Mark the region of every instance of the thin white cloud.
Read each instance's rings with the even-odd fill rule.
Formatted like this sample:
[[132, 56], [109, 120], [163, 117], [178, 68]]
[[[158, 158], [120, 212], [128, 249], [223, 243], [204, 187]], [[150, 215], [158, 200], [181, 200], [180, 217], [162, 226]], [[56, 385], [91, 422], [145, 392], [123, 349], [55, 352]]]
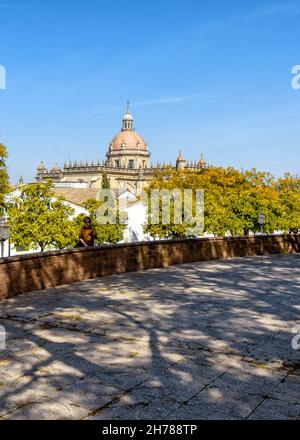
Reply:
[[255, 18], [262, 18], [274, 15], [282, 14], [291, 15], [296, 15], [300, 14], [300, 5], [295, 3], [283, 3], [279, 4], [274, 4], [257, 10], [245, 15], [245, 17], [257, 19]]
[[134, 104], [134, 107], [153, 105], [167, 104], [174, 103], [178, 103], [187, 101], [192, 100], [202, 100], [213, 99], [218, 97], [222, 94], [218, 92], [204, 92], [200, 93], [197, 93], [188, 95], [176, 96], [171, 96], [142, 102], [138, 102]]
[[202, 26], [194, 31], [194, 34], [201, 34], [204, 32], [209, 32], [213, 31], [217, 28], [224, 26], [228, 26], [240, 21], [257, 20], [267, 18], [278, 15], [295, 16], [300, 15], [300, 4], [294, 3], [278, 3], [276, 4], [272, 4], [245, 12], [241, 13], [234, 14], [230, 14], [222, 18], [212, 21], [206, 25]]
[[[169, 96], [155, 99], [146, 101], [136, 102], [131, 102], [131, 108], [147, 106], [156, 105], [163, 105], [175, 103], [182, 103], [187, 101], [196, 100], [207, 100], [219, 98], [219, 97], [224, 95], [224, 93], [215, 91], [216, 92], [204, 92], [186, 95]], [[111, 113], [116, 111], [125, 110], [125, 104], [122, 106], [116, 106], [109, 108], [101, 110], [102, 109], [95, 109], [94, 114], [102, 114]]]

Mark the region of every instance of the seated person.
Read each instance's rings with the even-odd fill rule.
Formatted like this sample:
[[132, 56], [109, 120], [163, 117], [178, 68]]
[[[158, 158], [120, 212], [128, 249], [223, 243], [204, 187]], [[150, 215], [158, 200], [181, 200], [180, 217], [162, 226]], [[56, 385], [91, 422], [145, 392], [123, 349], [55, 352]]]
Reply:
[[96, 242], [95, 241], [97, 237], [97, 233], [95, 228], [92, 224], [91, 219], [90, 217], [85, 217], [84, 220], [84, 225], [81, 229], [79, 237], [80, 240], [76, 247], [84, 247], [95, 246]]

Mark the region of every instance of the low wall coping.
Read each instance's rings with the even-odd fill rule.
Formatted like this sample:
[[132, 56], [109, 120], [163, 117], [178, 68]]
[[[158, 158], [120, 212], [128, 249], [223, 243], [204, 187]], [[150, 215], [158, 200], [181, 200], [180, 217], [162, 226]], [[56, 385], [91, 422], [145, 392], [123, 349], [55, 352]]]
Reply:
[[297, 236], [297, 234], [271, 234], [269, 235], [239, 236], [219, 237], [208, 237], [164, 240], [156, 240], [137, 242], [111, 244], [107, 244], [85, 248], [77, 248], [58, 250], [39, 252], [25, 254], [8, 257], [0, 258], [0, 265], [7, 264], [11, 262], [14, 262], [48, 257], [86, 252], [88, 253], [108, 249], [130, 247], [155, 246], [161, 244], [172, 244], [189, 242], [194, 241], [199, 243], [224, 241], [222, 242], [231, 241], [254, 241], [269, 238], [271, 239], [275, 237], [280, 238], [288, 237], [293, 235]]

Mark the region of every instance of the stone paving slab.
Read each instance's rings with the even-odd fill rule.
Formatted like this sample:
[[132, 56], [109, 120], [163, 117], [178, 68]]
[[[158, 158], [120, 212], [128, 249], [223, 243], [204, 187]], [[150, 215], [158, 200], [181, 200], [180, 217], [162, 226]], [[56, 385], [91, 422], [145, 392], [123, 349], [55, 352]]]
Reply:
[[181, 265], [168, 268], [112, 276], [26, 294], [0, 303], [0, 324], [7, 330], [7, 348], [0, 351], [0, 419], [196, 419], [300, 419], [300, 350], [292, 350], [292, 328], [300, 323], [300, 255], [276, 255], [264, 257], [213, 261]]

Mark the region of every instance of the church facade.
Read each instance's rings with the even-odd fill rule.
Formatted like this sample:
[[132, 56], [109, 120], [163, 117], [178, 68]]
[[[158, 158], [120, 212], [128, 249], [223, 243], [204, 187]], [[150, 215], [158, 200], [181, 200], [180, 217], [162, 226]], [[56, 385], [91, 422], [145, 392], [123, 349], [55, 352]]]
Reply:
[[195, 170], [207, 167], [203, 155], [198, 162], [187, 162], [180, 151], [175, 164], [165, 164], [156, 163], [156, 165], [150, 162], [150, 155], [148, 143], [135, 130], [133, 117], [127, 106], [127, 110], [123, 118], [121, 131], [112, 139], [109, 145], [105, 160], [90, 163], [79, 161], [65, 163], [62, 169], [57, 163], [52, 168], [47, 169], [43, 161], [38, 165], [36, 180], [40, 182], [51, 178], [56, 187], [67, 188], [102, 188], [102, 183], [103, 175], [106, 174], [109, 180], [111, 189], [118, 191], [129, 191], [136, 196], [140, 194], [144, 187], [148, 186], [156, 171], [169, 167], [180, 169], [188, 169]]

